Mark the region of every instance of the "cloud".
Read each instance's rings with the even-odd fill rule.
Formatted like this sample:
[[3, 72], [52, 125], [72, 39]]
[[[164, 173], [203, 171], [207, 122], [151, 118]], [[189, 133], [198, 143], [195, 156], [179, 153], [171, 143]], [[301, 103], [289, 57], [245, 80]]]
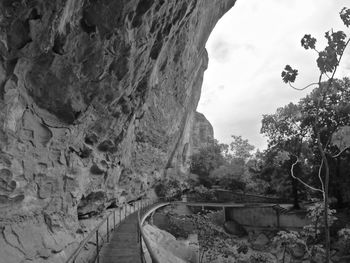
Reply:
[[220, 62], [220, 63], [224, 63], [228, 61], [229, 61], [229, 57], [232, 50], [231, 49], [229, 43], [226, 42], [221, 40], [218, 40], [214, 42], [212, 47], [211, 50], [212, 58]]
[[[325, 42], [323, 33], [333, 27], [336, 30], [346, 30], [338, 16], [339, 11], [347, 4], [348, 0], [290, 0], [286, 1], [274, 0], [251, 0], [249, 1], [237, 1], [236, 5], [220, 20], [211, 35], [206, 46], [209, 54], [209, 66], [205, 74], [201, 98], [198, 110], [204, 113], [214, 127], [215, 135], [219, 141], [228, 142], [232, 134], [245, 135], [260, 148], [266, 146], [266, 140], [259, 134], [261, 117], [265, 113], [272, 113], [278, 108], [291, 101], [296, 102], [308, 92], [297, 92], [287, 87], [281, 80], [280, 74], [286, 64], [290, 64], [298, 69], [300, 73], [296, 85], [301, 87], [317, 80], [318, 72], [315, 62], [317, 54], [303, 49], [300, 44], [300, 40], [305, 33], [310, 33], [318, 39], [318, 46], [321, 51]], [[345, 54], [343, 66], [339, 70], [338, 78], [349, 73], [350, 63], [350, 54]]]
[[246, 43], [241, 44], [235, 43], [230, 42], [228, 38], [228, 40], [219, 39], [215, 39], [211, 44], [209, 48], [209, 53], [210, 51], [211, 56], [210, 58], [215, 60], [219, 63], [225, 63], [232, 60], [232, 56], [234, 56], [237, 54], [244, 52], [253, 52], [257, 49], [254, 45]]

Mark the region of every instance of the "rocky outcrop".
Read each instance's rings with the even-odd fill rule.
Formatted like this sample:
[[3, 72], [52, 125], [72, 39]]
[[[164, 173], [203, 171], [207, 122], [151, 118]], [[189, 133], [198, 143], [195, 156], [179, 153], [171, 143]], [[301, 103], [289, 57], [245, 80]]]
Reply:
[[194, 153], [198, 152], [200, 149], [208, 146], [212, 144], [214, 140], [214, 135], [213, 128], [211, 124], [202, 113], [196, 112], [195, 111], [195, 115], [193, 119], [193, 127], [192, 127], [190, 143], [191, 147], [191, 152]]
[[[169, 233], [153, 225], [146, 224], [144, 227], [145, 236], [147, 237], [153, 252], [156, 254], [158, 260], [163, 263], [199, 263], [199, 249], [198, 236], [195, 234], [190, 235], [187, 239], [177, 239]], [[148, 253], [147, 249], [145, 249], [146, 256]]]
[[183, 149], [182, 160], [178, 160], [181, 164], [181, 168], [175, 170], [175, 172], [171, 171], [167, 173], [170, 175], [173, 174], [177, 174], [179, 171], [184, 172], [186, 177], [188, 176], [187, 173], [190, 167], [190, 162], [192, 154], [198, 153], [200, 149], [204, 148], [213, 144], [214, 140], [214, 135], [213, 128], [211, 124], [202, 113], [195, 111], [188, 125], [188, 130], [185, 136], [185, 144], [183, 145]]
[[[200, 95], [203, 74], [208, 62], [205, 43], [217, 20], [234, 4], [235, 0], [154, 1], [150, 0], [21, 0], [5, 1], [0, 2], [0, 164], [0, 219], [2, 230], [0, 237], [0, 255], [6, 255], [6, 263], [18, 262], [22, 259], [33, 262], [50, 261], [64, 261], [68, 252], [64, 250], [74, 240], [79, 241], [75, 234], [78, 216], [97, 212], [112, 203], [119, 203], [145, 194], [154, 182], [170, 171], [185, 170], [185, 157], [188, 153], [191, 124]], [[27, 248], [32, 232], [41, 235]], [[55, 239], [62, 233], [68, 234], [71, 238]]]

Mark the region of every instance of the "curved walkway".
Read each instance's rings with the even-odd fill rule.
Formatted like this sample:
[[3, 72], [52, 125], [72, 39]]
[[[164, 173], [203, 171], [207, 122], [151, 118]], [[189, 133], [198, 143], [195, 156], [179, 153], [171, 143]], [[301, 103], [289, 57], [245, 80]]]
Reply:
[[104, 245], [101, 250], [100, 254], [100, 258], [99, 262], [104, 263], [141, 263], [141, 248], [139, 240], [138, 227], [138, 217], [137, 212], [133, 212], [135, 213], [129, 215], [117, 228], [113, 233], [109, 243]]
[[[141, 247], [138, 226], [138, 213], [134, 212], [125, 218], [125, 220], [116, 228], [111, 237], [109, 243], [106, 243], [101, 249], [98, 263], [142, 263]], [[182, 205], [197, 206], [212, 206], [217, 207], [234, 206], [237, 204], [230, 204], [230, 205], [219, 203], [208, 203], [184, 202], [178, 201], [180, 202], [174, 202], [168, 203], [166, 202], [155, 205], [151, 205], [144, 208], [146, 212], [143, 216], [145, 219], [149, 214], [151, 210], [148, 208], [152, 207], [157, 208], [165, 205], [172, 204]]]
[[[139, 223], [138, 212], [135, 212], [126, 217], [115, 230], [112, 235], [109, 242], [104, 245], [101, 249], [99, 260], [96, 261], [99, 263], [142, 263], [142, 249], [140, 241], [140, 233], [145, 243], [148, 251], [153, 255], [147, 239], [144, 235], [142, 227], [139, 231], [138, 224], [142, 225], [144, 220], [155, 210], [159, 208], [170, 204], [203, 207], [220, 207], [224, 209], [226, 207], [244, 207], [246, 204], [228, 203], [193, 202], [188, 202], [176, 201], [174, 202], [163, 202], [147, 206], [142, 209], [145, 211]], [[259, 206], [271, 206], [271, 204], [259, 204]], [[152, 262], [158, 262], [158, 260], [152, 258]]]

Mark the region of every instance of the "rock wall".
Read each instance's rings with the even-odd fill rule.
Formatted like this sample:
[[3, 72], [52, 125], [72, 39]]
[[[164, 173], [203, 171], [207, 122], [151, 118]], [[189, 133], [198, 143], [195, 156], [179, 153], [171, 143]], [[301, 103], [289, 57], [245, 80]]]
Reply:
[[78, 225], [78, 215], [97, 213], [113, 202], [119, 203], [143, 195], [152, 187], [153, 183], [167, 173], [186, 169], [184, 162], [187, 154], [192, 120], [200, 95], [203, 74], [208, 62], [205, 43], [217, 20], [234, 4], [235, 0], [184, 0], [180, 1], [122, 0], [4, 0], [0, 2], [0, 165], [0, 253], [5, 262], [64, 262], [73, 242], [78, 242], [80, 237], [76, 232]]

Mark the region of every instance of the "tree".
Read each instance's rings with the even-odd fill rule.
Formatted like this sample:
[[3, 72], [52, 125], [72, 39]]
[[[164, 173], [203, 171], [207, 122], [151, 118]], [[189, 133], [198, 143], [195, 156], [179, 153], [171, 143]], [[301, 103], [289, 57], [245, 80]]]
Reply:
[[[313, 133], [316, 140], [318, 150], [321, 156], [320, 174], [323, 168], [325, 176], [324, 181], [323, 181], [320, 175], [320, 180], [322, 185], [321, 189], [316, 189], [310, 185], [308, 187], [322, 193], [324, 202], [325, 244], [326, 250], [326, 262], [329, 263], [330, 259], [330, 240], [328, 216], [329, 196], [329, 165], [326, 152], [327, 145], [321, 140], [321, 132], [323, 128], [320, 118], [320, 113], [321, 105], [325, 103], [328, 92], [334, 83], [334, 77], [343, 56], [344, 52], [350, 41], [343, 31], [335, 31], [332, 30], [324, 34], [327, 40], [327, 45], [323, 51], [318, 51], [316, 48], [316, 39], [310, 35], [306, 34], [301, 41], [302, 48], [314, 50], [318, 56], [316, 62], [320, 72], [317, 83], [312, 83], [300, 89], [296, 88], [292, 84], [296, 79], [298, 71], [287, 65], [281, 75], [284, 82], [289, 84], [293, 89], [302, 90], [314, 85], [320, 88], [320, 93], [317, 97], [315, 112], [315, 116], [313, 122]], [[340, 17], [346, 27], [350, 27], [350, 9], [346, 8], [343, 8], [340, 13]], [[324, 86], [323, 82], [323, 77], [327, 78]], [[340, 149], [340, 154], [346, 149]], [[297, 160], [295, 164], [299, 161]]]
[[[327, 157], [329, 164], [330, 174], [332, 174], [332, 178], [329, 189], [335, 195], [338, 201], [338, 206], [342, 207], [342, 189], [347, 186], [344, 182], [350, 168], [349, 163], [349, 153], [345, 152], [341, 155], [337, 155], [338, 151], [343, 147], [339, 145], [337, 147], [334, 139], [332, 144], [332, 138], [336, 135], [338, 130], [342, 131], [341, 127], [350, 126], [350, 81], [347, 77], [341, 80], [334, 79], [332, 87], [330, 86], [325, 95], [324, 101], [320, 104], [319, 117], [319, 122], [322, 127], [320, 131], [320, 138], [322, 143], [325, 147]], [[317, 106], [317, 99], [323, 91], [327, 83], [322, 83], [321, 88], [315, 88], [310, 94], [300, 101], [302, 112], [305, 117], [305, 124], [311, 128], [313, 127], [316, 112], [315, 110]], [[321, 158], [320, 154], [317, 148], [317, 139], [313, 133], [311, 139], [312, 146], [309, 148], [313, 149], [315, 157], [312, 163], [316, 164], [320, 162]], [[341, 136], [341, 138], [346, 138], [346, 136]]]
[[[270, 149], [274, 148], [287, 153], [288, 158], [280, 163], [283, 165], [286, 160], [290, 170], [292, 164], [292, 160], [300, 160], [303, 151], [305, 147], [305, 142], [308, 138], [309, 131], [304, 124], [300, 106], [292, 103], [277, 109], [276, 113], [263, 115], [261, 133], [268, 137], [268, 146]], [[301, 164], [299, 161], [294, 169], [294, 174], [290, 172], [290, 176], [292, 184], [294, 201], [294, 208], [299, 209], [298, 192], [298, 180], [301, 176], [302, 170], [300, 166]]]
[[231, 158], [237, 158], [241, 159], [245, 161], [250, 157], [252, 156], [251, 152], [256, 148], [252, 145], [251, 145], [247, 139], [243, 139], [242, 136], [240, 136], [232, 135], [233, 141], [229, 144], [231, 153]]
[[226, 163], [222, 165], [216, 169], [211, 172], [209, 178], [214, 182], [224, 188], [226, 188], [232, 190], [240, 190], [245, 191], [245, 184], [243, 176], [244, 174], [245, 169], [245, 165], [244, 160], [240, 159], [233, 159], [230, 163]]
[[210, 179], [215, 183], [225, 188], [233, 190], [240, 190], [245, 191], [246, 183], [246, 170], [247, 172], [246, 164], [247, 160], [252, 156], [251, 151], [253, 151], [255, 147], [249, 143], [248, 139], [244, 139], [240, 136], [232, 135], [233, 141], [228, 145], [221, 145], [222, 152], [224, 157], [225, 161], [221, 166], [213, 170], [210, 174]]
[[191, 159], [190, 172], [198, 175], [201, 183], [209, 188], [211, 185], [209, 178], [210, 173], [214, 170], [222, 165], [225, 161], [222, 152], [224, 147], [215, 140], [213, 144], [209, 146], [202, 148], [199, 152], [192, 155], [190, 159]]

